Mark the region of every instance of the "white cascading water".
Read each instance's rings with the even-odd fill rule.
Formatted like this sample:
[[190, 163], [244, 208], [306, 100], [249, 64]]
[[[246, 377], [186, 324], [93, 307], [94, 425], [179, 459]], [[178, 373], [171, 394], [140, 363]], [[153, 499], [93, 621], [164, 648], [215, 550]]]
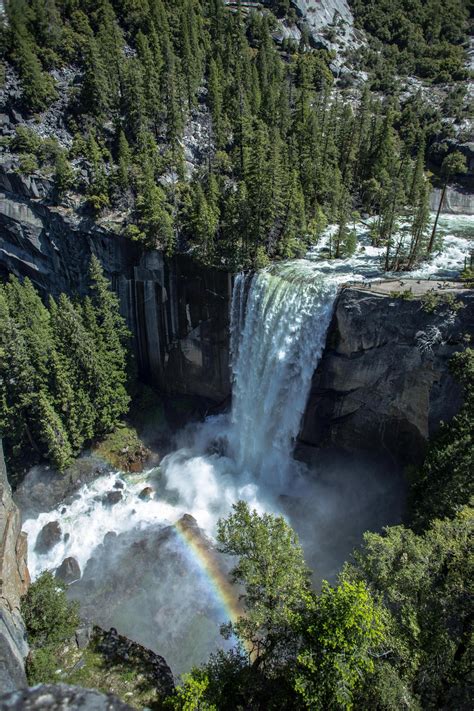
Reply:
[[334, 280], [318, 273], [314, 265], [304, 259], [278, 265], [250, 276], [238, 275], [235, 282], [232, 307], [231, 347], [233, 378], [232, 411], [229, 438], [233, 457], [239, 469], [255, 476], [257, 480], [273, 487], [277, 484], [284, 485], [290, 467], [294, 441], [298, 433], [307, 400], [313, 374], [323, 350], [337, 289]]
[[[310, 388], [312, 376], [322, 352], [336, 294], [335, 279], [319, 274], [315, 264], [304, 259], [278, 265], [252, 275], [238, 275], [235, 282], [231, 318], [231, 336], [233, 383], [233, 402], [231, 415], [210, 418], [201, 425], [182, 433], [179, 449], [164, 458], [160, 468], [162, 483], [151, 501], [143, 501], [137, 496], [147, 481], [146, 474], [136, 477], [124, 475], [123, 500], [111, 508], [101, 504], [101, 495], [113, 488], [118, 474], [107, 475], [82, 488], [76, 501], [26, 521], [23, 528], [29, 533], [31, 574], [35, 577], [46, 568], [56, 568], [66, 556], [74, 556], [83, 568], [107, 531], [119, 533], [141, 527], [173, 523], [184, 513], [191, 513], [211, 536], [218, 518], [229, 511], [233, 502], [241, 498], [259, 510], [273, 508], [276, 497], [284, 490], [292, 463], [292, 452]], [[38, 554], [34, 549], [36, 539], [42, 527], [51, 520], [59, 520], [68, 536], [47, 553]]]
[[[117, 626], [123, 633], [163, 654], [175, 671], [184, 671], [208, 658], [208, 654], [219, 644], [218, 623], [225, 621], [204, 604], [210, 592], [196, 570], [185, 577], [175, 562], [184, 552], [178, 546], [166, 560], [164, 548], [135, 568], [131, 564], [142, 549], [140, 539], [150, 540], [167, 525], [175, 523], [185, 512], [194, 516], [200, 527], [213, 536], [218, 518], [226, 515], [235, 501], [242, 498], [259, 511], [286, 512], [308, 545], [320, 575], [332, 577], [367, 528], [376, 529], [399, 520], [396, 480], [384, 485], [379, 468], [372, 474], [364, 463], [351, 462], [349, 467], [329, 462], [313, 477], [305, 476], [304, 466], [294, 461], [292, 454], [314, 374], [323, 349], [337, 291], [342, 281], [382, 278], [379, 253], [362, 234], [356, 256], [345, 260], [327, 260], [316, 250], [305, 259], [278, 264], [252, 275], [236, 276], [231, 313], [231, 331], [233, 403], [231, 412], [185, 428], [176, 438], [176, 450], [164, 458], [159, 468], [140, 474], [111, 473], [81, 487], [73, 499], [24, 522], [29, 542], [29, 567], [33, 579], [46, 569], [56, 569], [68, 555], [76, 558], [84, 574], [70, 589], [100, 624]], [[453, 276], [462, 268], [470, 235], [447, 235], [444, 250], [414, 274], [415, 278]], [[58, 520], [62, 531], [61, 541], [46, 553], [35, 552], [36, 539], [45, 524]], [[96, 580], [96, 570], [103, 570], [104, 579], [123, 569], [110, 599], [101, 597], [101, 580]], [[103, 497], [120, 485], [123, 499], [114, 506], [106, 506]], [[155, 490], [151, 500], [141, 500], [140, 493], [147, 484]], [[110, 531], [118, 535], [111, 545], [105, 538]]]

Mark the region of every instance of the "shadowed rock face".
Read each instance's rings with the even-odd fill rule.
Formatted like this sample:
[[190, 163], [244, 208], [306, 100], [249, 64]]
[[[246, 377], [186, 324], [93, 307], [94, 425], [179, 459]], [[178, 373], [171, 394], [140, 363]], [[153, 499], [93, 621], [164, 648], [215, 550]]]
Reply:
[[132, 707], [124, 703], [111, 694], [103, 694], [97, 691], [63, 684], [53, 685], [47, 684], [11, 693], [0, 698], [0, 711], [75, 711], [79, 709], [98, 711], [132, 711]]
[[228, 320], [231, 279], [226, 272], [201, 267], [182, 254], [167, 260], [160, 251], [145, 251], [137, 244], [117, 234], [120, 225], [112, 220], [96, 223], [73, 208], [51, 206], [48, 201], [48, 188], [42, 178], [34, 176], [26, 178], [16, 175], [5, 163], [0, 169], [0, 277], [10, 274], [28, 278], [46, 295], [83, 293], [87, 287], [88, 266], [92, 253], [98, 257], [120, 300], [121, 310], [133, 335], [141, 374], [170, 392], [202, 396], [218, 402], [226, 398], [230, 392], [228, 358]]
[[21, 533], [20, 512], [13, 502], [4, 464], [2, 444], [0, 439], [0, 691], [5, 692], [27, 685], [24, 669], [24, 660], [28, 652], [23, 621], [20, 615], [20, 597], [26, 593], [29, 583], [29, 576], [27, 566], [27, 547], [26, 534]]
[[426, 450], [427, 441], [437, 429], [441, 420], [448, 421], [457, 411], [461, 403], [461, 391], [450, 374], [448, 364], [450, 358], [462, 345], [464, 335], [474, 333], [474, 294], [470, 292], [459, 293], [458, 298], [466, 306], [454, 312], [445, 304], [433, 313], [425, 312], [419, 299], [405, 300], [358, 289], [345, 289], [339, 298], [329, 331], [325, 352], [315, 373], [300, 437], [303, 442], [318, 446], [336, 445], [349, 450], [362, 449], [388, 452], [403, 464], [420, 462]]

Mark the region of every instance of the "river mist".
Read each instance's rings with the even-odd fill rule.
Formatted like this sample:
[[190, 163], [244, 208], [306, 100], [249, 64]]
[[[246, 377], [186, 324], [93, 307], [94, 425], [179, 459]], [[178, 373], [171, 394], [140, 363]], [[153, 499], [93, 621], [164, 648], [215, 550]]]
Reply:
[[[229, 609], [222, 591], [222, 579], [232, 562], [221, 558], [212, 545], [218, 518], [228, 514], [234, 502], [242, 498], [257, 510], [283, 514], [300, 534], [307, 560], [314, 571], [315, 587], [324, 579], [334, 580], [341, 566], [366, 529], [376, 530], [401, 520], [404, 490], [400, 473], [391, 462], [367, 456], [351, 456], [337, 451], [299, 452], [299, 459], [294, 459], [294, 448], [314, 372], [323, 350], [337, 292], [337, 278], [319, 272], [315, 263], [299, 260], [271, 267], [254, 275], [238, 275], [233, 291], [231, 340], [233, 391], [231, 412], [188, 426], [176, 434], [174, 450], [164, 458], [159, 467], [138, 476], [111, 472], [82, 487], [73, 499], [24, 523], [30, 539], [30, 565], [33, 578], [45, 569], [56, 569], [67, 556], [75, 557], [83, 575], [69, 587], [69, 596], [80, 601], [82, 614], [104, 627], [111, 627], [165, 656], [176, 675], [206, 660], [210, 652], [227, 644], [219, 634], [219, 625], [229, 620]], [[209, 572], [199, 555], [174, 525], [184, 514], [192, 515], [200, 528], [203, 545], [216, 560], [221, 573]], [[54, 520], [61, 524], [62, 540], [47, 553], [35, 552], [35, 541], [44, 524]], [[111, 506], [109, 493], [120, 492], [120, 500]], [[145, 487], [152, 488], [152, 496], [142, 495]]]

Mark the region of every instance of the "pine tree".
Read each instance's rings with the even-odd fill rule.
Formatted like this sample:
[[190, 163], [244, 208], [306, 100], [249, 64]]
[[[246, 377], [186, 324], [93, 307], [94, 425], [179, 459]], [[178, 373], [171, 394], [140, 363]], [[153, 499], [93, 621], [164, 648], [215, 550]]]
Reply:
[[120, 189], [124, 192], [130, 187], [130, 169], [132, 156], [131, 155], [131, 151], [127, 140], [124, 131], [120, 128], [118, 143], [117, 168], [117, 182]]
[[158, 135], [162, 107], [160, 87], [161, 79], [161, 74], [163, 67], [163, 60], [158, 38], [153, 28], [150, 34], [150, 39], [140, 31], [137, 36], [137, 47], [138, 55], [141, 61], [143, 73], [144, 108], [150, 122], [154, 129], [155, 135]]
[[91, 132], [88, 137], [87, 148], [87, 152], [90, 165], [90, 180], [88, 189], [89, 201], [95, 212], [98, 212], [109, 204], [109, 190], [108, 177], [106, 172], [105, 165], [101, 152], [93, 134]]
[[123, 318], [120, 314], [118, 297], [110, 289], [109, 283], [104, 276], [102, 268], [97, 258], [93, 255], [91, 259], [89, 274], [90, 278], [91, 301], [95, 318], [94, 338], [96, 350], [98, 354], [101, 368], [105, 373], [107, 380], [108, 395], [106, 416], [103, 420], [104, 426], [112, 428], [128, 410], [129, 398], [126, 389], [126, 351], [125, 344], [130, 335]]
[[106, 117], [111, 105], [111, 91], [107, 71], [96, 41], [93, 36], [87, 38], [83, 50], [83, 61], [84, 74], [82, 82], [81, 105], [89, 113], [95, 117], [98, 121], [102, 120]]
[[223, 132], [223, 106], [222, 83], [222, 71], [215, 60], [211, 59], [209, 67], [208, 87], [210, 108], [211, 112], [214, 140], [216, 148], [219, 149], [223, 146], [224, 139]]
[[452, 177], [457, 174], [462, 174], [467, 172], [466, 161], [465, 157], [457, 150], [456, 152], [449, 154], [444, 160], [441, 167], [441, 172], [443, 184], [441, 195], [439, 204], [428, 247], [428, 255], [432, 252], [435, 242], [436, 233], [439, 219], [448, 185]]
[[65, 193], [73, 187], [75, 178], [75, 173], [67, 157], [67, 152], [63, 150], [58, 150], [55, 157], [54, 176], [54, 181], [55, 187], [58, 197], [63, 197]]
[[175, 242], [175, 236], [170, 207], [166, 200], [166, 196], [162, 187], [156, 184], [150, 159], [145, 156], [142, 165], [142, 173], [139, 179], [138, 190], [136, 201], [136, 209], [138, 228], [138, 233], [134, 230], [131, 234], [153, 248], [161, 248], [169, 254], [173, 253]]
[[35, 52], [33, 41], [26, 35], [17, 35], [15, 39], [15, 44], [13, 52], [13, 59], [18, 68], [20, 74], [25, 104], [29, 110], [34, 112], [44, 110], [57, 96], [54, 81], [51, 76], [42, 71], [42, 66]]
[[144, 72], [142, 64], [137, 58], [131, 58], [124, 64], [123, 71], [123, 87], [122, 106], [125, 119], [125, 125], [130, 137], [132, 141], [136, 142], [141, 132], [147, 129], [148, 125], [147, 116], [147, 102], [145, 94], [145, 85]]

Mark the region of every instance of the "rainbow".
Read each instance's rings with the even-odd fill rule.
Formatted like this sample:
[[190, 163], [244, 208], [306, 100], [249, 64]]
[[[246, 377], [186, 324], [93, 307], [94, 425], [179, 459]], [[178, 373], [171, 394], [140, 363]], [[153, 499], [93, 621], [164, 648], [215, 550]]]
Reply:
[[[185, 543], [207, 578], [215, 596], [224, 609], [231, 622], [235, 623], [240, 618], [245, 615], [244, 609], [240, 601], [236, 589], [229, 580], [228, 575], [224, 573], [208, 544], [201, 534], [197, 526], [186, 524], [185, 520], [181, 519], [176, 522], [175, 527], [181, 541]], [[243, 645], [250, 655], [252, 652], [252, 644], [242, 641]]]

